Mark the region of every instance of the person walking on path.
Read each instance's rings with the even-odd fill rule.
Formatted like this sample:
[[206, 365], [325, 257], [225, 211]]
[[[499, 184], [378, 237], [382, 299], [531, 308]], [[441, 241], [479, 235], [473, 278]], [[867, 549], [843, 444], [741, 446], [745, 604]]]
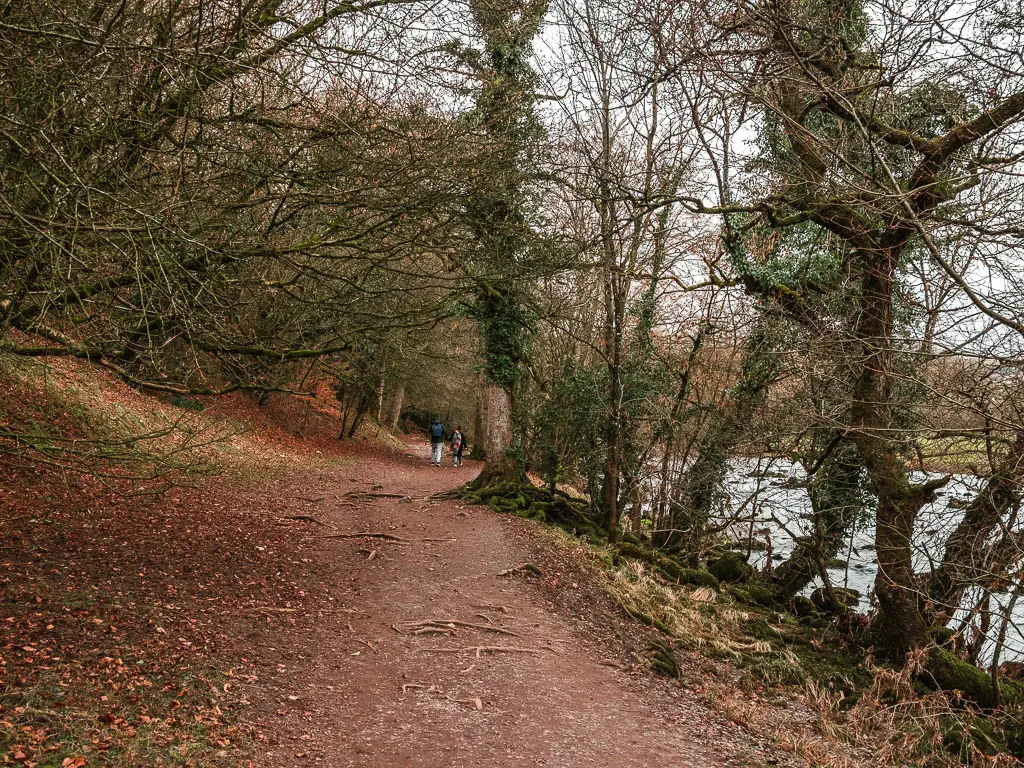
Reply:
[[437, 466], [441, 466], [442, 453], [444, 438], [444, 429], [443, 425], [439, 419], [435, 418], [432, 423], [429, 432], [431, 443], [431, 465]]
[[456, 428], [451, 438], [451, 449], [452, 453], [453, 467], [458, 467], [462, 465], [462, 456], [465, 443], [465, 439], [461, 430], [461, 426]]

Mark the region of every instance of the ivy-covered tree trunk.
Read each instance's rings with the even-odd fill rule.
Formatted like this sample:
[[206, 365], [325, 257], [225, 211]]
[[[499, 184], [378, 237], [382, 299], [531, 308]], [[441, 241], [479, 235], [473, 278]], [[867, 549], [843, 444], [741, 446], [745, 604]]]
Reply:
[[514, 293], [515, 288], [510, 285], [507, 294], [490, 288], [477, 302], [478, 317], [485, 343], [486, 419], [484, 433], [485, 466], [473, 484], [477, 489], [493, 482], [524, 479], [524, 471], [520, 460], [511, 449], [515, 438], [513, 418], [514, 392], [520, 377], [520, 367], [527, 355], [529, 323]]
[[525, 301], [533, 235], [528, 216], [528, 171], [530, 152], [541, 132], [533, 112], [535, 76], [529, 64], [533, 40], [546, 11], [546, 0], [494, 3], [489, 0], [472, 0], [469, 8], [484, 44], [484, 52], [465, 52], [462, 59], [476, 69], [480, 82], [475, 115], [483, 132], [484, 152], [481, 160], [487, 164], [471, 191], [466, 209], [475, 238], [478, 285], [473, 314], [483, 338], [487, 391], [486, 456], [484, 469], [474, 483], [477, 488], [496, 480], [521, 479], [525, 471], [511, 449], [514, 440], [513, 399], [532, 336], [531, 316]]

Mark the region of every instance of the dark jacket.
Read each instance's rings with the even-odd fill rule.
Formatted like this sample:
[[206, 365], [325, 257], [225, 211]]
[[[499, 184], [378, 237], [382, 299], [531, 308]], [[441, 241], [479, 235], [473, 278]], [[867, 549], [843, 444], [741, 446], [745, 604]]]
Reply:
[[[444, 429], [440, 422], [435, 422], [428, 430], [428, 435], [430, 438], [432, 444], [440, 443], [444, 443]], [[435, 435], [435, 426], [440, 426], [440, 435]]]

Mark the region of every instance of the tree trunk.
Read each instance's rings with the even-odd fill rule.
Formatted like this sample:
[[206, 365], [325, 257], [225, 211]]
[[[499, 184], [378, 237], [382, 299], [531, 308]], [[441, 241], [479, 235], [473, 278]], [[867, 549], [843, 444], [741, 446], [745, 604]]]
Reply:
[[405, 387], [404, 382], [398, 380], [392, 393], [387, 426], [393, 433], [397, 431], [398, 423], [400, 419], [402, 408], [404, 404], [404, 391]]
[[485, 427], [484, 409], [483, 405], [486, 395], [486, 389], [482, 379], [477, 383], [475, 395], [474, 425], [473, 429], [470, 458], [480, 460], [485, 459], [487, 454], [484, 447], [485, 441]]
[[354, 437], [365, 416], [370, 410], [373, 397], [375, 393], [371, 390], [364, 388], [357, 401], [355, 414], [351, 423], [348, 428], [347, 437], [350, 438]]
[[[781, 358], [773, 352], [772, 329], [769, 320], [763, 318], [755, 328], [745, 345], [740, 378], [729, 391], [727, 402], [712, 416], [710, 425], [701, 441], [697, 457], [683, 478], [683, 497], [691, 517], [687, 524], [692, 528], [702, 527], [711, 513], [715, 498], [725, 477], [728, 459], [751, 423], [757, 410], [763, 402], [769, 387], [781, 368]], [[674, 518], [671, 527], [678, 527]]]
[[630, 518], [630, 529], [632, 534], [636, 536], [640, 535], [642, 531], [642, 487], [638, 477], [634, 477], [628, 486], [632, 489], [632, 504]]
[[616, 419], [613, 414], [612, 423], [608, 431], [604, 481], [602, 487], [602, 505], [605, 513], [606, 527], [609, 537], [614, 540], [618, 531], [619, 519], [618, 499], [619, 493], [619, 467], [621, 459], [621, 434], [615, 423]]
[[384, 401], [386, 377], [386, 364], [382, 361], [377, 386], [376, 397], [377, 401], [376, 414], [376, 420], [378, 425], [382, 424], [384, 405]]
[[792, 598], [818, 575], [823, 565], [836, 556], [863, 511], [860, 477], [862, 466], [854, 444], [846, 443], [835, 448], [833, 454], [826, 458], [808, 489], [813, 518], [813, 532], [809, 538], [798, 540], [789, 558], [776, 569], [773, 576], [773, 587], [777, 599], [784, 601]]
[[662, 440], [664, 445], [661, 459], [657, 493], [653, 513], [655, 525], [655, 542], [666, 543], [671, 539], [672, 533], [668, 518], [669, 493], [671, 484], [670, 477], [676, 450], [676, 428], [689, 397], [691, 375], [699, 352], [709, 328], [702, 323], [693, 339], [693, 343], [685, 366], [680, 375], [679, 385], [668, 419], [656, 438]]
[[485, 441], [486, 461], [483, 469], [473, 483], [475, 489], [495, 482], [514, 481], [521, 482], [521, 467], [514, 457], [509, 456], [507, 450], [511, 444], [513, 428], [512, 415], [512, 397], [510, 392], [499, 385], [491, 383], [487, 389], [487, 424]]
[[1021, 501], [1021, 486], [1024, 481], [1024, 432], [1018, 432], [1015, 442], [983, 488], [967, 507], [963, 519], [948, 539], [942, 562], [932, 575], [928, 592], [935, 606], [931, 622], [935, 626], [945, 625], [959, 607], [966, 589], [1005, 578], [1006, 564], [998, 555], [992, 537], [998, 531], [1007, 512]]
[[889, 437], [893, 350], [892, 346], [894, 270], [905, 241], [902, 236], [889, 246], [857, 249], [857, 256], [861, 270], [860, 313], [854, 335], [859, 344], [858, 375], [852, 396], [851, 417], [854, 439], [872, 481], [877, 497], [875, 546], [878, 568], [875, 583], [875, 591], [881, 608], [873, 628], [878, 648], [897, 663], [909, 652], [928, 642], [929, 628], [920, 608], [911, 549], [914, 521], [921, 508], [934, 497], [934, 491], [946, 481], [934, 481], [916, 487], [909, 483], [902, 463]]

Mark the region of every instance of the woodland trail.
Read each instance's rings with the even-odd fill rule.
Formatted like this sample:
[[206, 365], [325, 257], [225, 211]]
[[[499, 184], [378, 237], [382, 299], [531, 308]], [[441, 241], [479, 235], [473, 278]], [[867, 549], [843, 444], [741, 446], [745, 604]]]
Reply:
[[[308, 498], [311, 517], [323, 525], [307, 525], [306, 573], [321, 586], [296, 584], [300, 594], [321, 594], [304, 608], [304, 616], [279, 624], [272, 633], [252, 632], [257, 673], [249, 682], [259, 734], [258, 764], [267, 768], [294, 766], [545, 766], [692, 767], [763, 764], [758, 753], [731, 723], [708, 709], [684, 688], [651, 676], [606, 625], [624, 623], [622, 617], [595, 613], [598, 600], [572, 573], [547, 573], [542, 579], [500, 574], [538, 553], [532, 523], [450, 500], [431, 501], [430, 496], [471, 479], [480, 467], [468, 461], [462, 469], [428, 466], [426, 444], [414, 444], [408, 453], [364, 456], [341, 468], [298, 473], [272, 481], [276, 498]], [[346, 536], [366, 531], [403, 539]]]

